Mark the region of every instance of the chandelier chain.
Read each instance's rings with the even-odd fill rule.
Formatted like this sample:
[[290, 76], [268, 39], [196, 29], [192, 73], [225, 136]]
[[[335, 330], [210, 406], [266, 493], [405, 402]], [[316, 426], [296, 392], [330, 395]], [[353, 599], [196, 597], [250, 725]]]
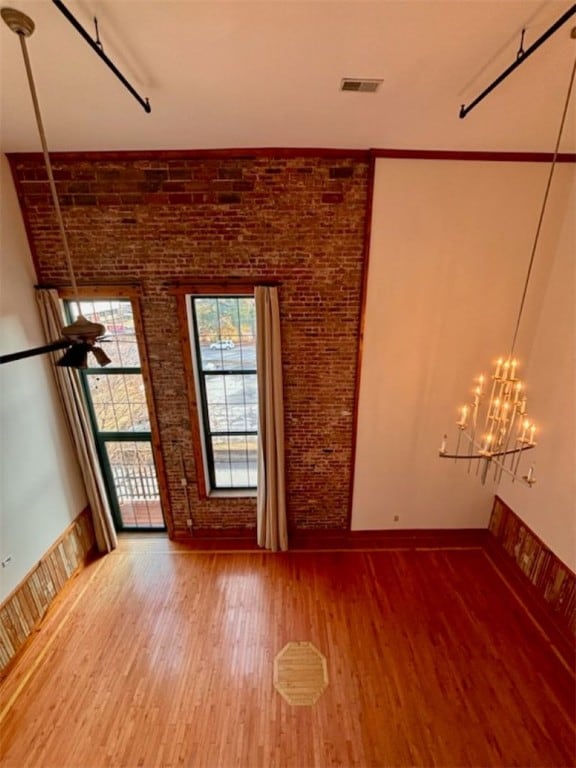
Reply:
[[512, 359], [514, 352], [525, 302], [535, 256], [539, 240], [550, 191], [551, 184], [555, 169], [559, 152], [559, 148], [562, 136], [567, 114], [576, 72], [576, 56], [575, 58], [571, 73], [556, 143], [544, 195], [529, 262], [515, 328], [510, 353], [510, 359]]

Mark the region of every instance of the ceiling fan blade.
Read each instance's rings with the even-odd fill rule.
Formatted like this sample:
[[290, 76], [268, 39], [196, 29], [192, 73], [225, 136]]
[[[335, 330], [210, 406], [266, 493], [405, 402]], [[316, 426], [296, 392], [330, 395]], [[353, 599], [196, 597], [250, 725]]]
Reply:
[[112, 362], [104, 350], [99, 347], [92, 346], [91, 350], [100, 366], [106, 366]]
[[102, 349], [94, 346], [90, 343], [82, 341], [78, 341], [73, 343], [56, 364], [61, 367], [84, 368], [88, 368], [88, 354], [92, 352], [100, 366], [108, 365], [111, 361], [110, 359]]
[[23, 351], [0, 356], [0, 364], [7, 363], [53, 351], [56, 351], [68, 347], [70, 343], [68, 340], [63, 339], [49, 344]]

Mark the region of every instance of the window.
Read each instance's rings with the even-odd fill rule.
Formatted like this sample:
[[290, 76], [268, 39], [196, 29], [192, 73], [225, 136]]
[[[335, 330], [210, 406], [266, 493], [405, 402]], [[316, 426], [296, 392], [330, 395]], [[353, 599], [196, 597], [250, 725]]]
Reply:
[[205, 464], [210, 490], [238, 491], [256, 489], [257, 478], [258, 392], [256, 369], [256, 326], [254, 296], [203, 296], [190, 296], [198, 406], [200, 411]]
[[[128, 299], [91, 300], [81, 300], [80, 307], [83, 315], [90, 320], [104, 324], [107, 337], [100, 344], [112, 361], [105, 369], [98, 366], [92, 355], [88, 355], [88, 367], [80, 371], [84, 391], [107, 493], [116, 527], [118, 531], [140, 529], [165, 530], [151, 439], [151, 425], [135, 329], [132, 305]], [[67, 314], [72, 321], [77, 315], [76, 302], [66, 302]]]

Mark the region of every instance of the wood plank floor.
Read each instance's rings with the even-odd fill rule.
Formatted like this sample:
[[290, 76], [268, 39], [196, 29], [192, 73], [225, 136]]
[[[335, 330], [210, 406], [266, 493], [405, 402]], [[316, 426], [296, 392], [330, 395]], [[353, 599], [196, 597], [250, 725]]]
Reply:
[[[189, 767], [218, 768], [375, 766], [574, 766], [576, 759], [574, 721], [575, 679], [481, 549], [265, 553], [196, 553], [157, 538], [144, 545], [123, 544], [119, 550], [92, 565], [71, 584], [3, 684], [0, 693], [0, 765], [14, 768]], [[313, 706], [290, 706], [273, 687], [273, 658], [290, 641], [311, 641], [327, 659], [329, 685]]]

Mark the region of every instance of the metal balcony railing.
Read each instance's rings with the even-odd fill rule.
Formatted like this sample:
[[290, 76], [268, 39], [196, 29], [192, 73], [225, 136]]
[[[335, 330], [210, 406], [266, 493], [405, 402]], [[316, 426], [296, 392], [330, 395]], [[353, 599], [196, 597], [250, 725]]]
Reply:
[[123, 465], [114, 465], [112, 471], [117, 496], [119, 502], [140, 500], [157, 501], [160, 499], [155, 467], [150, 465], [127, 466]]

